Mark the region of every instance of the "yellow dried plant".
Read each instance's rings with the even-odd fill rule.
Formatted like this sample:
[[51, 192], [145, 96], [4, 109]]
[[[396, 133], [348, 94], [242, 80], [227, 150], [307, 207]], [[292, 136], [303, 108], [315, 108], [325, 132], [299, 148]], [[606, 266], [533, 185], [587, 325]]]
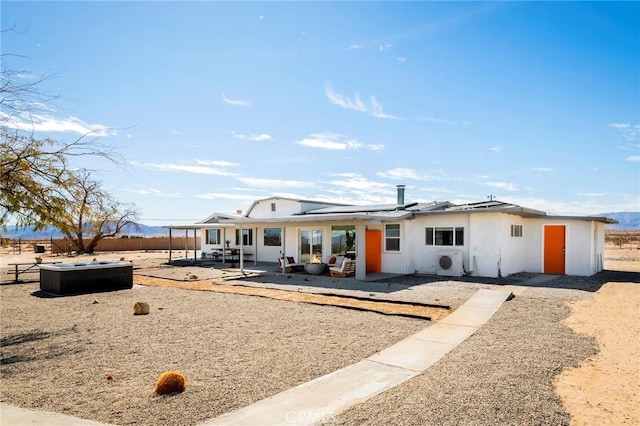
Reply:
[[155, 385], [154, 393], [163, 395], [167, 394], [180, 393], [186, 390], [186, 379], [183, 374], [177, 371], [166, 371], [159, 377]]

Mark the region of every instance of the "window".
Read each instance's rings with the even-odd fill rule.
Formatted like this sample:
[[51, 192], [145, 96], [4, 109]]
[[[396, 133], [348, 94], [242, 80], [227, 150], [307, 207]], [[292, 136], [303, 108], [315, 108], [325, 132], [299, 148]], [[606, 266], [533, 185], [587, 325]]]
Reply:
[[348, 252], [352, 252], [356, 250], [356, 239], [355, 226], [351, 225], [340, 225], [331, 227], [331, 253], [339, 255], [345, 254]]
[[[253, 243], [252, 229], [243, 229], [243, 236], [242, 245], [246, 246], [250, 246], [254, 244]], [[240, 229], [236, 229], [235, 232], [235, 243], [236, 245], [240, 245]]]
[[464, 227], [427, 227], [425, 230], [425, 245], [432, 246], [464, 246]]
[[455, 230], [455, 245], [458, 246], [463, 246], [464, 244], [464, 228], [462, 227], [456, 227]]
[[221, 244], [220, 235], [220, 229], [208, 229], [206, 235], [206, 244], [218, 245]]
[[522, 225], [511, 225], [511, 237], [522, 237], [523, 235], [522, 229]]
[[400, 251], [400, 224], [389, 224], [385, 226], [385, 251]]
[[265, 228], [263, 236], [264, 236], [264, 246], [281, 246], [281, 238], [282, 228]]
[[271, 203], [271, 211], [274, 212], [276, 211], [276, 203]]

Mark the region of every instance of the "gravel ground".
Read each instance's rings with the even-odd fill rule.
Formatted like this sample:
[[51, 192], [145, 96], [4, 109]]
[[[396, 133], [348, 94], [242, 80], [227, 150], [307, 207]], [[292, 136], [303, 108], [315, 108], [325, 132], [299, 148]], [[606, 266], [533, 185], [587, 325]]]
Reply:
[[564, 367], [577, 365], [598, 350], [594, 339], [575, 333], [559, 322], [569, 314], [569, 308], [554, 298], [530, 297], [517, 297], [504, 305], [488, 323], [444, 358], [421, 375], [362, 404], [355, 406], [325, 424], [335, 425], [379, 425], [383, 424], [404, 425], [493, 425], [497, 424], [520, 425], [568, 425], [571, 420], [554, 391], [553, 379]]
[[[356, 362], [428, 326], [428, 321], [330, 307], [280, 301], [254, 297], [155, 287], [136, 287], [132, 290], [67, 297], [41, 298], [29, 295], [38, 288], [38, 284], [0, 285], [1, 310], [0, 323], [2, 331], [0, 373], [2, 388], [0, 399], [4, 402], [24, 407], [54, 411], [113, 424], [160, 425], [191, 425], [246, 405]], [[161, 372], [176, 369], [187, 376], [187, 391], [176, 396], [162, 397], [153, 395], [153, 385]], [[133, 316], [133, 306], [138, 300], [150, 303], [151, 314], [143, 316]], [[110, 374], [115, 380], [106, 380]]]

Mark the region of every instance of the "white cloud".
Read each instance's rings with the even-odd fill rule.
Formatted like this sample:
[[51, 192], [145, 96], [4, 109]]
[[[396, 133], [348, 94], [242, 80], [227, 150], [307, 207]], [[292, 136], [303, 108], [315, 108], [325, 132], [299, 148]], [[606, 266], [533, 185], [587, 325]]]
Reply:
[[386, 51], [390, 50], [393, 46], [392, 44], [387, 43], [379, 45], [379, 50], [382, 51]]
[[221, 199], [239, 200], [254, 201], [257, 197], [254, 195], [245, 194], [225, 193], [206, 193], [204, 194], [195, 194], [193, 197], [201, 199], [214, 199], [212, 200]]
[[490, 150], [490, 151], [498, 153], [501, 152], [501, 147], [499, 146], [495, 146], [488, 149]]
[[503, 182], [486, 182], [485, 185], [508, 191], [518, 191], [518, 189], [514, 184]]
[[410, 179], [414, 180], [429, 181], [449, 181], [458, 180], [455, 178], [450, 178], [443, 176], [430, 175], [421, 173], [415, 169], [407, 168], [395, 168], [385, 171], [377, 172], [376, 176], [389, 179], [398, 180]]
[[351, 109], [362, 112], [366, 112], [367, 108], [364, 104], [360, 99], [358, 94], [355, 95], [355, 99], [353, 100], [332, 91], [331, 87], [327, 83], [325, 86], [325, 92], [331, 103], [332, 103], [346, 109]]
[[397, 58], [398, 62], [399, 62], [403, 63], [407, 61], [407, 58], [402, 56], [398, 57]]
[[384, 172], [380, 172], [376, 173], [377, 176], [386, 178], [395, 179], [406, 179], [421, 180], [422, 178], [416, 170], [408, 168], [394, 168]]
[[26, 131], [45, 132], [76, 133], [82, 135], [89, 135], [99, 137], [117, 135], [117, 131], [100, 124], [93, 124], [87, 123], [76, 117], [71, 116], [64, 118], [60, 118], [42, 114], [31, 114], [25, 113], [18, 115], [10, 115], [0, 111], [0, 121], [4, 125], [10, 128]]
[[351, 139], [344, 135], [332, 133], [322, 133], [320, 134], [312, 134], [296, 143], [300, 145], [315, 148], [331, 150], [367, 149], [375, 151], [384, 149], [384, 145], [378, 144], [365, 144], [354, 139]]
[[362, 47], [362, 46], [357, 44], [353, 44], [348, 48], [351, 50], [361, 49]]
[[171, 133], [175, 135], [179, 135], [184, 134], [181, 131], [177, 130], [172, 130]]
[[589, 197], [602, 197], [608, 195], [605, 193], [578, 193], [578, 195]]
[[399, 117], [384, 113], [382, 105], [377, 100], [375, 96], [371, 96], [371, 100], [370, 105], [365, 104], [356, 92], [354, 99], [351, 99], [346, 96], [337, 93], [333, 91], [327, 82], [325, 85], [325, 93], [330, 102], [345, 109], [350, 109], [362, 112], [367, 112], [376, 118], [395, 119]]
[[264, 188], [272, 190], [276, 190], [284, 188], [308, 188], [314, 185], [309, 182], [305, 181], [289, 180], [269, 179], [248, 177], [236, 177], [239, 181], [249, 186], [259, 188]]
[[466, 126], [471, 124], [471, 122], [467, 121], [458, 121], [446, 120], [438, 118], [432, 117], [422, 117], [418, 120], [437, 124], [452, 125], [461, 125]]
[[380, 118], [384, 118], [397, 119], [398, 117], [388, 114], [384, 113], [383, 110], [382, 105], [378, 103], [375, 97], [371, 95], [371, 112], [374, 117]]
[[130, 188], [124, 187], [123, 191], [141, 195], [147, 195], [159, 197], [178, 198], [182, 197], [182, 193], [173, 193], [165, 192], [160, 190], [148, 188]]
[[204, 165], [208, 165], [218, 167], [236, 167], [240, 165], [239, 163], [235, 162], [226, 161], [218, 160], [201, 160], [195, 159], [197, 160], [194, 160], [196, 164]]
[[627, 129], [631, 127], [629, 123], [611, 123], [607, 126], [610, 127], [618, 129]]
[[530, 169], [530, 170], [536, 172], [551, 172], [552, 170], [551, 168], [541, 167], [535, 167]]
[[637, 144], [629, 145], [630, 142], [637, 142], [640, 131], [640, 124], [633, 125], [629, 123], [623, 122], [625, 123], [611, 123], [606, 126], [616, 129], [620, 135], [621, 139], [625, 143], [620, 148], [627, 149], [637, 149], [638, 145]]
[[634, 155], [626, 158], [625, 161], [634, 162], [640, 162], [640, 155]]
[[196, 165], [190, 164], [159, 163], [144, 163], [133, 161], [130, 165], [163, 172], [182, 172], [207, 175], [228, 176], [234, 176], [237, 174], [215, 167], [211, 167], [198, 160], [195, 160]]
[[222, 96], [222, 101], [227, 104], [231, 105], [248, 107], [252, 105], [250, 102], [245, 100], [233, 100], [226, 97], [225, 93], [223, 93]]
[[272, 140], [271, 136], [267, 134], [243, 134], [232, 131], [231, 134], [234, 138], [241, 139], [241, 140], [258, 141]]
[[331, 200], [335, 202], [349, 204], [379, 204], [394, 203], [396, 199], [395, 185], [378, 182], [369, 180], [355, 173], [348, 172], [346, 173], [339, 173], [330, 175], [339, 178], [325, 183], [329, 185], [327, 191], [332, 194]]

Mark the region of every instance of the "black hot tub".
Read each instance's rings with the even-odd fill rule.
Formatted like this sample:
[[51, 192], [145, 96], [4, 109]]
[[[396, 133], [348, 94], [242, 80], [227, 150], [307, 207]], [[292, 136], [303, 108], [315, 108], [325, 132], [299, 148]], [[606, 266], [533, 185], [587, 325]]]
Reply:
[[129, 289], [133, 288], [133, 264], [125, 261], [98, 261], [82, 263], [65, 263], [40, 265], [40, 290], [57, 294], [76, 294]]

